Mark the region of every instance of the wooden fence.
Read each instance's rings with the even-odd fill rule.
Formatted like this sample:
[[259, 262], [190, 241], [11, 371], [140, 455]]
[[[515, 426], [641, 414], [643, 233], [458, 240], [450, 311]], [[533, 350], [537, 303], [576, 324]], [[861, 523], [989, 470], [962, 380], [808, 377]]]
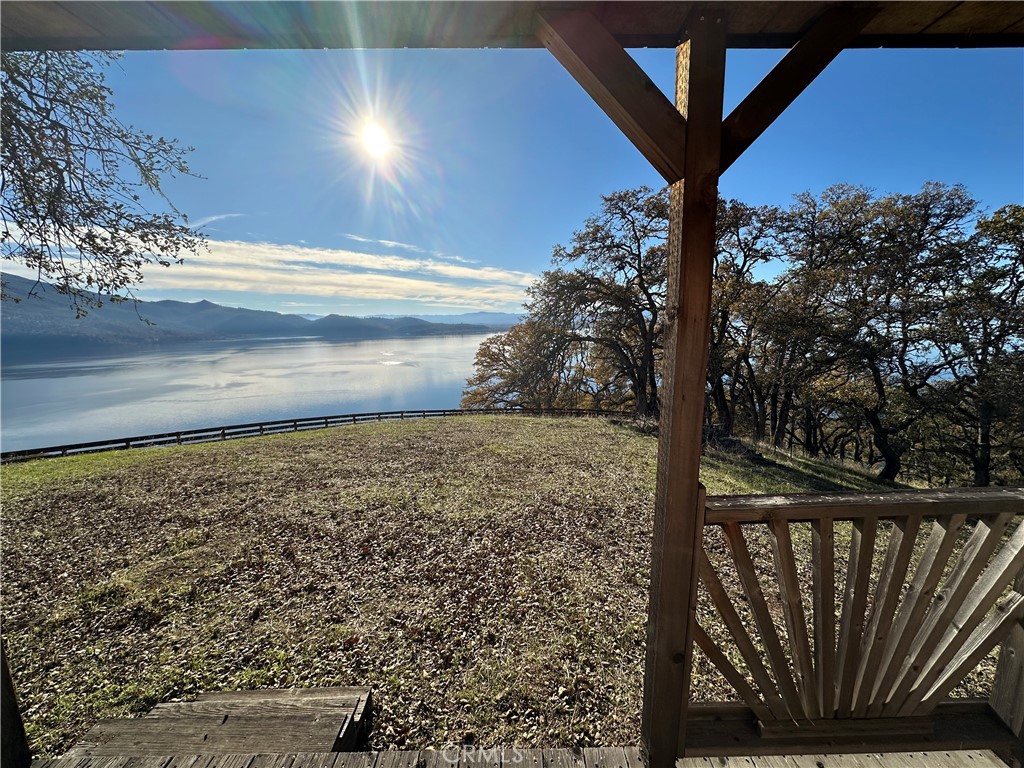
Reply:
[[6, 463], [105, 451], [201, 443], [256, 436], [309, 430], [371, 422], [473, 415], [518, 415], [564, 417], [601, 417], [634, 418], [631, 412], [585, 409], [550, 409], [492, 408], [488, 409], [419, 409], [345, 414], [228, 425], [45, 447], [1, 452], [0, 463]]

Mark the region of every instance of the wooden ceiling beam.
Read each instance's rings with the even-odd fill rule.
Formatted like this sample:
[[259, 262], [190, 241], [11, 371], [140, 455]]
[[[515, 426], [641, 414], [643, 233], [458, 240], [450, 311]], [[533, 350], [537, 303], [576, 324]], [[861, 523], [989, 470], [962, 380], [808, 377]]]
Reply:
[[538, 38], [664, 178], [670, 184], [683, 178], [685, 149], [686, 121], [677, 109], [607, 30], [588, 10], [578, 10], [556, 15], [546, 12], [538, 13]]
[[823, 12], [796, 44], [732, 112], [723, 123], [721, 169], [723, 173], [785, 110], [828, 65], [846, 47], [856, 39], [861, 31], [877, 13], [877, 7], [837, 6]]

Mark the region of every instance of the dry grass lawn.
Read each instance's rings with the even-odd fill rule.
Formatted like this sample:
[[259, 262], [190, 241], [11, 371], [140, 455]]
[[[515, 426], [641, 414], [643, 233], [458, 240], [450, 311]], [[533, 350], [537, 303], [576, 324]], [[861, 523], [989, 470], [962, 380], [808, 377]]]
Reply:
[[[3, 619], [8, 652], [35, 756], [61, 754], [98, 718], [140, 715], [156, 703], [209, 690], [285, 686], [371, 685], [379, 704], [372, 746], [424, 748], [465, 742], [525, 746], [633, 744], [638, 734], [656, 454], [655, 439], [602, 421], [491, 417], [375, 424], [198, 446], [112, 453], [7, 466], [3, 472]], [[712, 454], [704, 463], [709, 494], [873, 488], [863, 474], [782, 458], [763, 465]], [[702, 666], [696, 683], [698, 696], [720, 697], [725, 683]]]

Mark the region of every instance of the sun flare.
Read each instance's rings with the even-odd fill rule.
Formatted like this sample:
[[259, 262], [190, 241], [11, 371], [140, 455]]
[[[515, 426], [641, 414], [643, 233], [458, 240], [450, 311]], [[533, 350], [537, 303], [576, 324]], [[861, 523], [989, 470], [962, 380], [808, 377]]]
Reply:
[[364, 150], [372, 157], [376, 159], [381, 159], [387, 156], [392, 151], [393, 145], [390, 138], [384, 128], [378, 124], [373, 122], [368, 122], [364, 127], [361, 134], [361, 140]]

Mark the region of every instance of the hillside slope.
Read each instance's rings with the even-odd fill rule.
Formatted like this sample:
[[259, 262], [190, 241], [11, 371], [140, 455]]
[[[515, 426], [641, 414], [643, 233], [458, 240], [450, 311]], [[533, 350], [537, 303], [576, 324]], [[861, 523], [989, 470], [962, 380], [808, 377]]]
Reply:
[[[281, 686], [372, 685], [381, 708], [374, 725], [373, 747], [425, 747], [467, 742], [524, 746], [629, 744], [638, 734], [657, 442], [627, 427], [596, 420], [559, 420], [518, 417], [465, 417], [433, 421], [385, 423], [180, 448], [110, 453], [8, 466], [3, 469], [5, 632], [10, 662], [36, 755], [62, 753], [98, 718], [142, 714], [157, 702], [208, 690]], [[874, 482], [854, 472], [806, 462], [754, 462], [714, 454], [705, 461], [704, 481], [711, 494], [875, 488]], [[698, 668], [697, 697], [722, 697], [724, 683], [705, 668]]]

